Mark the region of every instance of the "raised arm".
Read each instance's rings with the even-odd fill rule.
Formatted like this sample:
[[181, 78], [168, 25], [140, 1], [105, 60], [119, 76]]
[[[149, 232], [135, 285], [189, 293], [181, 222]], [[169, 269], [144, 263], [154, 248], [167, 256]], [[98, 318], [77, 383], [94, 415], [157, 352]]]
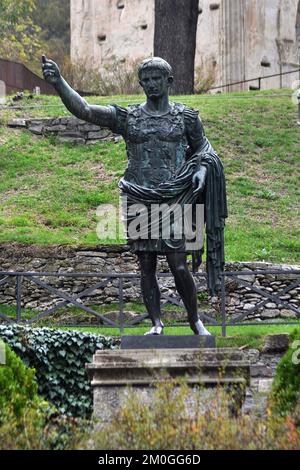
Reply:
[[49, 83], [53, 85], [68, 110], [78, 118], [100, 126], [109, 128], [113, 125], [112, 118], [113, 120], [111, 108], [107, 106], [90, 105], [74, 90], [70, 86], [61, 75], [58, 65], [53, 61], [42, 55], [42, 68], [44, 79]]

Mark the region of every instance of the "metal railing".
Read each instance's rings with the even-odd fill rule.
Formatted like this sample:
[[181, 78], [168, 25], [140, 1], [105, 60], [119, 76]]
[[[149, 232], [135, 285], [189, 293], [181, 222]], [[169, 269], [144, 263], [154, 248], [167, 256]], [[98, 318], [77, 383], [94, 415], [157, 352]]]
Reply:
[[[237, 325], [241, 326], [248, 325], [261, 325], [261, 323], [240, 323], [243, 319], [256, 312], [270, 301], [279, 306], [285, 306], [287, 310], [293, 311], [300, 320], [300, 307], [297, 308], [294, 304], [290, 304], [287, 300], [279, 298], [285, 295], [289, 291], [299, 286], [300, 284], [300, 270], [292, 269], [287, 271], [281, 269], [275, 270], [269, 269], [271, 270], [226, 271], [222, 273], [221, 292], [221, 305], [222, 327], [222, 336], [226, 336], [226, 330], [227, 326]], [[226, 278], [234, 278], [236, 283], [248, 288], [249, 292], [252, 291], [260, 295], [265, 300], [259, 300], [253, 308], [242, 311], [240, 313], [235, 319], [230, 319], [227, 323], [226, 318]], [[263, 288], [252, 285], [249, 281], [239, 278], [239, 276], [271, 275], [279, 275], [295, 275], [299, 277], [296, 280], [275, 294], [265, 290]], [[280, 321], [275, 324], [290, 324], [294, 322]], [[270, 323], [264, 320], [263, 324], [274, 324], [274, 322]]]
[[[300, 68], [289, 71], [273, 74], [255, 77], [251, 79], [246, 79], [239, 81], [234, 82], [223, 85], [215, 86], [211, 87], [208, 91], [219, 89], [228, 88], [232, 86], [248, 83], [253, 82], [258, 82], [258, 86], [254, 88], [251, 89], [256, 90], [261, 90], [261, 84], [262, 80], [263, 80], [275, 77], [282, 77], [282, 76], [294, 73], [298, 73], [300, 77]], [[282, 85], [279, 87], [282, 88]]]
[[[6, 83], [7, 88], [7, 92], [19, 90], [22, 91], [26, 89], [32, 91], [38, 85], [41, 89], [42, 93], [53, 95], [57, 95], [57, 94], [52, 85], [48, 84], [45, 80], [28, 69], [27, 67], [20, 63], [0, 58], [0, 69], [2, 69], [2, 73], [0, 73], [0, 79]], [[229, 88], [233, 86], [253, 82], [257, 82], [258, 86], [251, 88], [255, 90], [261, 90], [261, 81], [271, 78], [278, 77], [282, 77], [289, 74], [298, 73], [300, 79], [300, 68], [274, 74], [265, 75], [233, 82], [222, 85], [215, 85], [207, 90], [208, 91]], [[85, 96], [100, 96], [98, 93], [94, 92], [83, 91], [77, 90], [80, 95]], [[279, 87], [282, 88], [282, 79]]]
[[[2, 312], [0, 303], [0, 318], [6, 322], [30, 325], [52, 315], [58, 310], [68, 305], [72, 305], [85, 312], [94, 316], [99, 319], [100, 325], [118, 328], [122, 334], [125, 328], [131, 328], [139, 324], [148, 317], [147, 313], [140, 314], [135, 318], [126, 322], [124, 310], [124, 280], [130, 280], [134, 284], [140, 284], [140, 275], [133, 273], [62, 272], [4, 272], [0, 273], [0, 286], [6, 285], [14, 276], [15, 284], [16, 316], [13, 318]], [[228, 326], [239, 325], [239, 326], [263, 324], [243, 321], [243, 320], [254, 314], [269, 301], [282, 306], [296, 314], [296, 318], [300, 320], [300, 308], [286, 300], [280, 298], [300, 285], [300, 270], [276, 270], [265, 270], [225, 271], [221, 277], [220, 306], [220, 321], [205, 313], [200, 313], [200, 317], [210, 325], [222, 327], [222, 335], [226, 337], [226, 330]], [[24, 280], [29, 281], [53, 295], [60, 300], [57, 304], [28, 319], [22, 318], [22, 303], [23, 295], [22, 288]], [[95, 290], [103, 289], [112, 281], [118, 281], [118, 321], [113, 321], [93, 308], [83, 304], [81, 299], [88, 298]], [[227, 314], [226, 297], [226, 289], [232, 279], [238, 284], [257, 294], [262, 298], [249, 310], [235, 312], [238, 316], [233, 319]], [[262, 288], [254, 285], [239, 276], [274, 275], [279, 274], [292, 275], [297, 277], [292, 283], [276, 293], [272, 293]], [[75, 294], [71, 294], [53, 286], [40, 278], [83, 278], [87, 279], [98, 278], [99, 282]], [[162, 293], [161, 298], [164, 303], [184, 307], [181, 300], [177, 295], [172, 296]], [[197, 289], [205, 283], [206, 273], [194, 273]], [[172, 273], [159, 273], [158, 278], [172, 277]], [[275, 324], [290, 324], [294, 322], [280, 321]], [[263, 321], [264, 326], [275, 322]]]

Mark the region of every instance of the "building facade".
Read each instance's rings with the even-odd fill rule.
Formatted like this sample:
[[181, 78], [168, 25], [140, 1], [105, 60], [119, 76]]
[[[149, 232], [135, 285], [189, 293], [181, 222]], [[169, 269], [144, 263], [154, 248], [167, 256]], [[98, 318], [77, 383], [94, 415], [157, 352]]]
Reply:
[[[300, 55], [300, 0], [199, 0], [199, 14], [196, 47], [195, 67], [200, 69], [204, 78], [212, 75], [216, 86], [247, 80], [299, 69]], [[73, 62], [85, 63], [88, 67], [99, 68], [116, 60], [121, 62], [145, 58], [153, 55], [154, 25], [154, 0], [71, 0], [71, 57]], [[290, 87], [292, 83], [299, 79], [299, 73], [294, 73], [261, 80], [260, 88], [271, 88]], [[259, 80], [224, 88], [226, 90], [246, 90], [259, 87]]]

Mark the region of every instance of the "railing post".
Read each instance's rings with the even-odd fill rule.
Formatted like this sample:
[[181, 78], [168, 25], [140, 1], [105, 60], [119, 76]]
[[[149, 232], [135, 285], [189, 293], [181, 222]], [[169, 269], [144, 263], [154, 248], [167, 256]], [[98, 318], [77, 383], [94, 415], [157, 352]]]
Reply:
[[225, 337], [226, 337], [226, 316], [225, 297], [225, 272], [221, 273], [221, 306], [222, 324], [222, 336]]
[[123, 292], [123, 279], [120, 275], [119, 280], [119, 317], [120, 333], [122, 334], [124, 331], [124, 311]]
[[261, 79], [263, 78], [259, 77], [258, 80], [258, 87], [260, 91], [261, 89]]
[[18, 323], [21, 322], [21, 304], [22, 290], [22, 286], [23, 276], [21, 275], [17, 275], [16, 278], [16, 299], [17, 303], [16, 310], [16, 314], [17, 318], [16, 319]]

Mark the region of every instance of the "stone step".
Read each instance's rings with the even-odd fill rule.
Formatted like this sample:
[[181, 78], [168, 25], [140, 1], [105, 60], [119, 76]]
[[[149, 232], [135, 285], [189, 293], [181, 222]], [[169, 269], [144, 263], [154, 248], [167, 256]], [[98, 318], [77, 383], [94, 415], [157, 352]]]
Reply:
[[203, 384], [208, 383], [217, 385], [225, 378], [235, 383], [237, 378], [240, 382], [250, 383], [250, 372], [249, 363], [243, 360], [243, 356], [240, 351], [231, 349], [223, 349], [187, 349], [183, 350], [173, 349], [143, 350], [139, 349], [135, 350], [115, 350], [97, 351], [93, 358], [93, 363], [86, 365], [87, 370], [92, 379], [92, 385], [109, 384], [116, 384], [124, 381], [128, 384], [136, 384], [160, 380], [166, 373], [173, 377], [185, 376], [189, 383], [199, 383]]

